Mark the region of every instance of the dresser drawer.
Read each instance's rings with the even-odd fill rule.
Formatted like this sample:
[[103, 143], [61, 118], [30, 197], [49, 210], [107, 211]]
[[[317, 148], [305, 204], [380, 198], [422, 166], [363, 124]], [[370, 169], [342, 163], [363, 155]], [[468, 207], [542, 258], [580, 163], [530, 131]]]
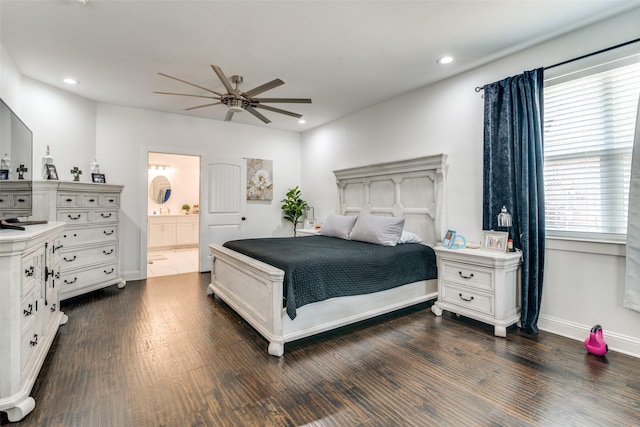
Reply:
[[32, 198], [31, 194], [27, 193], [23, 194], [17, 193], [13, 195], [13, 199], [12, 208], [19, 209], [27, 208], [31, 208], [32, 204]]
[[117, 225], [113, 224], [114, 225], [107, 225], [96, 227], [86, 227], [82, 228], [74, 227], [69, 227], [65, 229], [62, 237], [61, 242], [65, 248], [76, 245], [94, 242], [109, 242], [117, 240]]
[[57, 221], [65, 222], [69, 225], [76, 224], [85, 224], [90, 222], [89, 215], [89, 211], [58, 211], [57, 216]]
[[480, 289], [489, 291], [493, 290], [493, 270], [483, 268], [478, 266], [462, 263], [458, 263], [454, 261], [447, 260], [442, 262], [438, 272], [442, 280], [456, 283]]
[[64, 251], [61, 256], [62, 260], [61, 264], [61, 268], [63, 272], [73, 269], [82, 267], [87, 265], [100, 263], [111, 262], [117, 259], [117, 243], [112, 243], [110, 244], [73, 250]]
[[112, 280], [118, 277], [117, 262], [101, 265], [90, 269], [83, 269], [67, 271], [63, 271], [61, 275], [61, 284], [60, 293], [65, 293], [80, 288], [86, 287], [96, 283]]
[[118, 210], [99, 210], [92, 213], [93, 214], [92, 222], [97, 223], [104, 223], [119, 222]]
[[80, 207], [80, 198], [78, 194], [74, 193], [60, 193], [57, 197], [57, 207], [64, 207], [75, 208]]
[[44, 253], [44, 248], [41, 248], [22, 257], [20, 273], [22, 280], [22, 288], [21, 295], [24, 296], [28, 294], [35, 283], [39, 282], [42, 274], [42, 269], [41, 260]]
[[12, 208], [12, 195], [7, 193], [0, 193], [0, 209]]
[[21, 323], [21, 334], [23, 335], [31, 328], [31, 324], [35, 321], [38, 307], [37, 306], [37, 291], [36, 287], [32, 287], [32, 289], [22, 298], [21, 303], [20, 315]]
[[21, 336], [21, 371], [22, 377], [24, 380], [24, 374], [28, 371], [28, 367], [33, 363], [31, 359], [35, 358], [35, 354], [39, 351], [41, 346], [45, 345], [41, 330], [41, 323], [39, 318], [36, 318], [35, 321], [30, 322], [28, 326]]
[[[461, 307], [466, 311], [471, 310], [492, 316], [494, 315], [494, 295], [491, 293], [477, 292], [473, 289], [446, 282], [441, 282], [441, 297], [443, 301]], [[464, 313], [464, 311], [460, 311], [460, 313]]]
[[99, 203], [101, 207], [119, 207], [120, 203], [120, 195], [118, 194], [102, 194], [104, 195], [100, 195], [100, 201]]
[[95, 194], [81, 194], [80, 199], [80, 206], [83, 207], [96, 207], [100, 206], [99, 202], [100, 200], [99, 195]]

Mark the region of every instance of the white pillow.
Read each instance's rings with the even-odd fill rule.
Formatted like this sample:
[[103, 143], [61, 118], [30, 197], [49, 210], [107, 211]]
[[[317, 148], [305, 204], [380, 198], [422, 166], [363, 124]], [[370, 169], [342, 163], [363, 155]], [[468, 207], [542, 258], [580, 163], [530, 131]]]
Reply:
[[386, 217], [366, 214], [359, 216], [350, 235], [350, 239], [387, 246], [396, 246], [401, 236], [403, 230], [405, 219], [404, 217]]
[[418, 235], [414, 233], [407, 231], [403, 230], [399, 242], [398, 240], [398, 244], [402, 244], [419, 243], [422, 241]]
[[356, 216], [348, 216], [336, 214], [330, 214], [325, 220], [318, 234], [321, 235], [340, 238], [348, 240], [357, 218]]

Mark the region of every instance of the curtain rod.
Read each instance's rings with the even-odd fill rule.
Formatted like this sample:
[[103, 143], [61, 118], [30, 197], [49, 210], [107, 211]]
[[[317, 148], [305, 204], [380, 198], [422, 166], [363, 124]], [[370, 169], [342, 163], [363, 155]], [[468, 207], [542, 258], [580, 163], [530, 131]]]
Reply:
[[[550, 69], [573, 62], [603, 53], [635, 43], [640, 42], [640, 38], [639, 38], [625, 42], [596, 51], [586, 54], [567, 60], [554, 64], [550, 66], [544, 67], [544, 70]], [[475, 89], [475, 92], [480, 92], [485, 88], [477, 86]]]

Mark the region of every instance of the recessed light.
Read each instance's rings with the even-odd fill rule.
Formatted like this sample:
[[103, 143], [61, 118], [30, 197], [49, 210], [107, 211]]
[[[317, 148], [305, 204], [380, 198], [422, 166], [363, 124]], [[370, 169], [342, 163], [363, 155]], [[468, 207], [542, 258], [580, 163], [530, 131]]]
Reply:
[[453, 57], [449, 56], [444, 56], [436, 60], [436, 62], [439, 64], [448, 64], [452, 62], [454, 60]]
[[298, 123], [301, 124], [305, 124], [306, 122], [306, 120], [305, 120], [301, 118], [301, 119], [298, 120]]
[[68, 84], [73, 85], [78, 84], [78, 81], [72, 78], [65, 78], [63, 81]]

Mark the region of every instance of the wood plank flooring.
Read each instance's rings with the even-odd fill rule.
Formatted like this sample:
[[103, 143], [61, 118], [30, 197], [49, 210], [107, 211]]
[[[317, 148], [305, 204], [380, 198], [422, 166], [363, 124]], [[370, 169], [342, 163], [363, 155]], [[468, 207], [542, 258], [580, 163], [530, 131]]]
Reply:
[[506, 339], [493, 337], [492, 327], [447, 313], [436, 318], [426, 304], [286, 345], [284, 358], [267, 355], [267, 342], [222, 302], [206, 296], [209, 274], [192, 273], [131, 282], [122, 290], [112, 287], [63, 302], [62, 307], [70, 321], [62, 326], [33, 390], [36, 407], [18, 426], [466, 426], [624, 426], [640, 424], [640, 359], [612, 352], [603, 358], [587, 354], [581, 343], [544, 332], [532, 337], [511, 328]]

